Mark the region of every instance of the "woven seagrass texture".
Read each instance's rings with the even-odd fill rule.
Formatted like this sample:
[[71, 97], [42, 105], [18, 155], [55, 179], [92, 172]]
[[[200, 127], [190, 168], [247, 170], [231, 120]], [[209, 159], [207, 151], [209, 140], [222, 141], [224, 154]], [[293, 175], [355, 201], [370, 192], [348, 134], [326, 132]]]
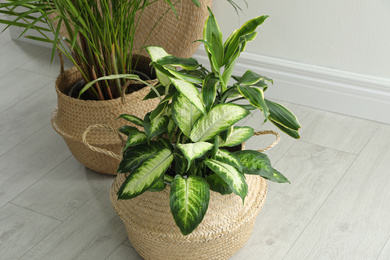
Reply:
[[[115, 175], [119, 164], [118, 160], [104, 154], [90, 150], [82, 143], [82, 134], [90, 125], [99, 124], [103, 124], [118, 128], [124, 125], [130, 125], [132, 124], [122, 119], [115, 120], [120, 115], [125, 113], [134, 115], [143, 118], [146, 113], [154, 109], [157, 105], [159, 100], [155, 99], [143, 101], [144, 96], [151, 90], [148, 86], [138, 91], [126, 95], [123, 104], [121, 98], [111, 100], [99, 101], [75, 99], [64, 94], [71, 86], [82, 78], [75, 66], [61, 74], [56, 81], [56, 90], [58, 98], [58, 103], [52, 115], [52, 126], [64, 139], [75, 158], [87, 167], [97, 172], [108, 174]], [[119, 154], [121, 150], [121, 141], [116, 134], [110, 133], [102, 129], [96, 129], [89, 134], [87, 139], [90, 144], [113, 152]], [[157, 80], [153, 80], [149, 82], [154, 85]]]
[[[175, 7], [177, 18], [172, 10], [169, 10], [169, 5], [164, 1], [160, 0], [147, 7], [142, 15], [140, 23], [135, 35], [134, 48], [134, 53], [139, 53], [140, 48], [144, 45], [146, 38], [147, 40], [145, 46], [152, 45], [161, 46], [170, 54], [180, 57], [191, 57], [200, 45], [200, 42], [193, 42], [203, 38], [203, 30], [204, 24], [209, 14], [206, 6], [212, 7], [212, 0], [200, 0], [201, 6], [197, 8], [191, 0], [186, 0], [172, 1], [172, 3], [178, 2]], [[166, 11], [166, 15], [158, 23], [148, 39], [147, 37], [153, 27]]]
[[125, 179], [125, 174], [118, 174], [111, 188], [111, 200], [113, 207], [124, 223], [131, 243], [140, 255], [146, 260], [193, 260], [217, 260], [228, 259], [246, 244], [252, 232], [256, 217], [265, 201], [267, 190], [267, 183], [261, 176], [246, 175], [246, 180], [248, 184], [248, 191], [244, 206], [240, 197], [234, 194], [222, 196], [218, 193], [211, 191], [211, 195], [208, 210], [203, 220], [197, 228], [187, 236], [183, 236], [173, 220], [169, 205], [169, 187], [161, 192], [147, 192], [135, 198], [128, 200], [117, 200], [117, 192]]

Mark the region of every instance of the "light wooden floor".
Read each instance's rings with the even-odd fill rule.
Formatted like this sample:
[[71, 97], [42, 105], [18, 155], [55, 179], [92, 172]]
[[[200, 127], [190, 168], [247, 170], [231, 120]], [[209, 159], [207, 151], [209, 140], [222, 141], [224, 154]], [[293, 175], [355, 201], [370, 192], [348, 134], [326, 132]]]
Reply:
[[[110, 259], [141, 259], [128, 241], [123, 224], [112, 208], [109, 199], [109, 189], [114, 177], [97, 174], [80, 165], [70, 154], [62, 139], [50, 126], [51, 113], [56, 104], [54, 81], [59, 69], [57, 59], [50, 68], [48, 49], [11, 41], [8, 32], [0, 35], [0, 192], [0, 259]], [[234, 256], [231, 260], [290, 259], [296, 260], [307, 259], [372, 259], [385, 260], [390, 258], [390, 126], [374, 122], [326, 112], [292, 104], [285, 104], [297, 114], [303, 126], [301, 140], [297, 141], [283, 137], [281, 143], [268, 153], [276, 168], [288, 176], [292, 184], [269, 184], [268, 196], [265, 205], [257, 218], [255, 230], [247, 245]], [[260, 148], [272, 139], [256, 137], [246, 144], [249, 149]], [[262, 126], [260, 121], [249, 119], [249, 123], [258, 130], [269, 126]]]

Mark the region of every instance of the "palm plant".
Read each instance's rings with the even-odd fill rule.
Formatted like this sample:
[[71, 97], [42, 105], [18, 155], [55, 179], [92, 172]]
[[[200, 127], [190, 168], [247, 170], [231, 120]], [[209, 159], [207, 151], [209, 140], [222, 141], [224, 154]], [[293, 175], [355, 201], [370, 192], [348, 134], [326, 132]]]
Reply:
[[[135, 33], [139, 24], [143, 11], [150, 5], [159, 0], [136, 0], [132, 1], [114, 0], [82, 0], [78, 1], [68, 0], [8, 0], [0, 5], [0, 13], [6, 14], [15, 17], [12, 21], [0, 19], [0, 23], [7, 24], [6, 30], [9, 26], [16, 26], [24, 28], [21, 36], [31, 29], [38, 32], [40, 36], [26, 36], [32, 39], [53, 44], [52, 59], [57, 48], [78, 68], [86, 83], [103, 77], [107, 78], [101, 82], [95, 82], [88, 92], [97, 100], [111, 99], [121, 96], [126, 90], [126, 79], [138, 79], [138, 76], [132, 74], [136, 65], [132, 61], [133, 46]], [[180, 0], [173, 3], [169, 0], [164, 0], [175, 12], [174, 7]], [[67, 37], [60, 35], [60, 28], [65, 28]], [[196, 5], [200, 5], [199, 0], [192, 0]]]
[[[159, 96], [161, 100], [157, 108], [142, 119], [129, 115], [119, 116], [145, 129], [143, 132], [132, 126], [124, 126], [118, 130], [128, 136], [124, 150], [123, 159], [118, 168], [118, 173], [129, 173], [118, 192], [118, 199], [130, 199], [138, 196], [147, 191], [160, 191], [170, 184], [170, 206], [173, 217], [183, 235], [188, 235], [198, 226], [207, 211], [211, 190], [223, 195], [233, 193], [241, 197], [244, 202], [248, 189], [244, 174], [254, 174], [279, 183], [289, 182], [285, 176], [271, 166], [269, 158], [261, 152], [250, 150], [232, 151], [232, 147], [239, 145], [253, 136], [254, 129], [248, 126], [233, 126], [239, 121], [249, 115], [251, 109], [261, 109], [265, 121], [269, 120], [284, 132], [294, 138], [299, 138], [298, 130], [301, 126], [293, 113], [283, 106], [264, 98], [264, 92], [272, 80], [248, 70], [241, 76], [232, 76], [234, 66], [240, 54], [244, 50], [247, 43], [256, 37], [256, 29], [268, 16], [261, 16], [250, 20], [232, 34], [224, 43], [216, 20], [210, 9], [210, 14], [204, 28], [203, 42], [207, 51], [211, 69], [209, 71], [192, 58], [183, 59], [169, 55], [160, 47], [151, 46], [147, 47], [161, 84], [156, 87], [157, 92], [151, 92], [145, 99]], [[229, 87], [229, 82], [232, 77], [237, 82]], [[246, 100], [248, 104], [235, 104], [239, 100]], [[180, 71], [175, 69], [181, 67]]]

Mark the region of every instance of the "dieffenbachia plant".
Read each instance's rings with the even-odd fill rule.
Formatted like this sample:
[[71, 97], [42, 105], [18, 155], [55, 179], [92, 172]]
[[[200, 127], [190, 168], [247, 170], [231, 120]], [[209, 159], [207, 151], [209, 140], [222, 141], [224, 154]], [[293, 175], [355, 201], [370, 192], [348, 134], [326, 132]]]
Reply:
[[[244, 49], [247, 42], [253, 40], [256, 35], [255, 30], [267, 17], [263, 16], [250, 20], [232, 34], [223, 45], [221, 32], [211, 11], [205, 26], [203, 42], [207, 51], [212, 70], [208, 71], [193, 58], [182, 59], [169, 55], [160, 47], [148, 46], [147, 50], [153, 61], [160, 83], [160, 85], [145, 98], [159, 97], [161, 101], [155, 110], [147, 114], [143, 120], [129, 114], [119, 116], [143, 128], [143, 132], [132, 126], [123, 126], [119, 130], [128, 137], [121, 162], [117, 173], [130, 173], [117, 193], [119, 199], [130, 199], [138, 196], [147, 191], [162, 191], [170, 184], [170, 205], [174, 220], [184, 236], [190, 234], [201, 222], [207, 210], [210, 197], [210, 189], [223, 195], [234, 193], [242, 198], [243, 203], [248, 191], [245, 174], [259, 175], [269, 180], [281, 183], [289, 182], [285, 176], [272, 167], [268, 156], [255, 150], [240, 150], [233, 153], [230, 148], [240, 145], [253, 135], [254, 129], [248, 126], [235, 126], [233, 125], [250, 114], [250, 109], [260, 109], [266, 120], [268, 119], [283, 131], [295, 138], [299, 138], [298, 130], [300, 126], [295, 116], [285, 107], [264, 98], [264, 92], [270, 79], [250, 71], [239, 77], [232, 76], [233, 68], [238, 56]], [[247, 105], [235, 104], [234, 101], [244, 99], [248, 101]], [[227, 85], [232, 77], [236, 82], [231, 86]], [[181, 67], [180, 71], [175, 69]]]

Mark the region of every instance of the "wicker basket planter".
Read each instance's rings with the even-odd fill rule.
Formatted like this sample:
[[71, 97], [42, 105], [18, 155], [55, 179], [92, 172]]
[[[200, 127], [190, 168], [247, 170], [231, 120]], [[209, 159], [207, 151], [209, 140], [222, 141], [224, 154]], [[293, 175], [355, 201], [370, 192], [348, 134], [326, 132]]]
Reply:
[[125, 179], [125, 174], [118, 174], [111, 188], [111, 200], [113, 207], [124, 223], [132, 245], [144, 259], [157, 260], [192, 260], [209, 260], [213, 259], [217, 260], [228, 259], [246, 244], [253, 230], [256, 217], [265, 201], [267, 190], [267, 183], [261, 176], [245, 175], [249, 190], [244, 205], [239, 197], [234, 194], [223, 196], [215, 192], [211, 192], [209, 208], [201, 224], [189, 236], [183, 236], [173, 220], [169, 205], [169, 187], [161, 192], [147, 192], [135, 198], [128, 200], [117, 200], [116, 193]]
[[[83, 100], [70, 97], [65, 94], [68, 89], [82, 78], [76, 67], [70, 69], [62, 72], [56, 81], [56, 89], [58, 100], [58, 104], [52, 114], [51, 122], [53, 127], [64, 139], [71, 152], [78, 161], [87, 167], [97, 172], [106, 174], [115, 175], [119, 164], [118, 160], [104, 154], [90, 150], [82, 143], [82, 134], [90, 125], [99, 124], [104, 124], [116, 128], [130, 123], [122, 119], [115, 120], [120, 115], [126, 113], [135, 115], [141, 118], [148, 112], [154, 109], [160, 100], [156, 99], [143, 101], [144, 96], [151, 90], [148, 86], [138, 91], [132, 93], [125, 96], [124, 102], [119, 98], [111, 100], [101, 101]], [[101, 129], [97, 129], [89, 134], [88, 139], [89, 143], [97, 147], [109, 150], [119, 154], [121, 150], [121, 142], [116, 135], [111, 135], [108, 132]], [[154, 84], [158, 81], [154, 80], [149, 83]]]

